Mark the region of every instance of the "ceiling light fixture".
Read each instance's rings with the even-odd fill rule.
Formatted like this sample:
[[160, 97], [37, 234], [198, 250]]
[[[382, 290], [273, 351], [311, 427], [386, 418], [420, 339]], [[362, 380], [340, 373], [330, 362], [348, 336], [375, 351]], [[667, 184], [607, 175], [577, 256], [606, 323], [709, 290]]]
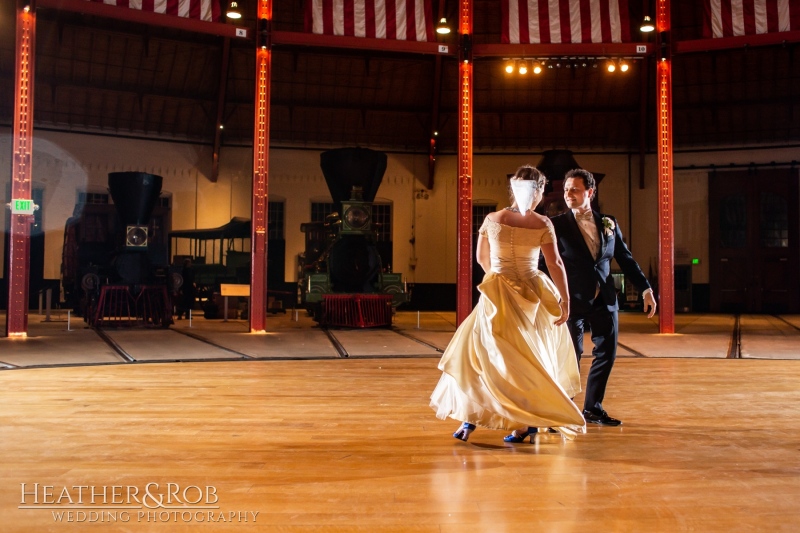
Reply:
[[240, 9], [236, 0], [232, 0], [230, 3], [226, 13], [227, 18], [237, 20], [242, 18], [242, 13]]
[[515, 71], [515, 61], [507, 58], [504, 69], [506, 73], [511, 74]]
[[616, 71], [616, 65], [614, 61], [613, 60], [609, 60], [606, 65], [606, 68], [608, 72], [612, 73]]
[[523, 75], [527, 74], [528, 70], [527, 61], [523, 60], [519, 62], [518, 71], [519, 75]]
[[646, 33], [652, 32], [656, 29], [649, 15], [645, 15], [642, 23], [640, 27], [640, 31]]
[[619, 65], [620, 71], [623, 72], [627, 72], [629, 69], [629, 64], [624, 60], [620, 60]]
[[447, 24], [446, 18], [442, 17], [439, 22], [436, 28], [436, 32], [439, 34], [444, 35], [448, 34], [452, 31], [451, 30]]
[[533, 70], [534, 74], [540, 74], [542, 71], [542, 65], [540, 62], [536, 62], [535, 64], [534, 62]]

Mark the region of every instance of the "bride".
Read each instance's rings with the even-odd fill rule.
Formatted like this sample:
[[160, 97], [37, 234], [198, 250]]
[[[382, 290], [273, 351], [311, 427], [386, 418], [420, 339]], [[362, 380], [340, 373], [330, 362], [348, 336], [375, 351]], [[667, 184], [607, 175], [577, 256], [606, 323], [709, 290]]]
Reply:
[[[534, 167], [527, 165], [519, 168], [510, 182], [514, 200], [512, 206], [488, 215], [478, 233], [477, 259], [486, 274], [478, 288], [481, 293], [477, 306], [459, 327], [444, 353], [438, 367], [444, 373], [431, 396], [431, 405], [439, 419], [453, 418], [464, 422], [453, 436], [466, 442], [477, 425], [488, 428], [514, 431], [503, 439], [507, 442], [521, 442], [529, 435], [531, 440], [539, 427], [552, 428], [570, 439], [585, 431], [585, 422], [580, 410], [571, 400], [581, 390], [579, 371], [572, 342], [565, 323], [569, 315], [569, 305], [566, 274], [556, 244], [554, 229], [549, 219], [532, 211], [542, 198], [545, 182], [545, 176]], [[553, 281], [537, 269], [541, 249]]]

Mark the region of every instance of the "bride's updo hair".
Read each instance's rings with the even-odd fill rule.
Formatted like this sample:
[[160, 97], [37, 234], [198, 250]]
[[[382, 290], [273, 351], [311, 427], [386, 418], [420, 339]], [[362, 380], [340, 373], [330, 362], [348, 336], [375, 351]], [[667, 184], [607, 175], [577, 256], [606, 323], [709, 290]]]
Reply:
[[530, 165], [523, 165], [517, 169], [514, 175], [511, 179], [530, 180], [537, 182], [539, 191], [543, 191], [546, 182], [546, 178], [544, 174], [536, 168]]
[[543, 194], [546, 183], [546, 177], [541, 171], [531, 165], [523, 165], [517, 169], [513, 176], [509, 179], [508, 188], [508, 192], [511, 203], [514, 204], [516, 200], [512, 187], [513, 180], [521, 180], [533, 182], [532, 187], [534, 196], [538, 196]]

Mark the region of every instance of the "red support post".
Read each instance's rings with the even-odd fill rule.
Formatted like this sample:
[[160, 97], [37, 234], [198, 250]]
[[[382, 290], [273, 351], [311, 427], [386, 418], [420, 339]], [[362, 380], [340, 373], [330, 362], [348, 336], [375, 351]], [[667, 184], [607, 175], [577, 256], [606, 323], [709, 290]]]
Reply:
[[459, 123], [458, 146], [458, 190], [457, 257], [457, 323], [461, 324], [472, 310], [472, 190], [473, 104], [472, 100], [473, 84], [472, 43], [473, 21], [473, 9], [472, 0], [459, 0], [459, 21], [460, 34], [459, 69]]
[[269, 136], [271, 71], [272, 58], [270, 36], [272, 13], [272, 2], [267, 0], [258, 0], [258, 25], [256, 37], [256, 64], [255, 113], [253, 159], [251, 254], [251, 300], [249, 314], [251, 332], [264, 332], [266, 327], [267, 293], [267, 235]]
[[659, 295], [659, 332], [670, 334], [675, 332], [674, 317], [675, 308], [674, 301], [674, 236], [673, 191], [672, 95], [670, 33], [671, 26], [670, 9], [670, 0], [657, 0], [656, 24], [659, 35], [659, 44], [656, 85], [657, 103], [658, 145], [659, 259]]
[[16, 36], [15, 99], [13, 131], [13, 152], [11, 182], [12, 212], [10, 219], [8, 279], [8, 294], [6, 332], [7, 337], [27, 337], [29, 286], [30, 248], [30, 229], [34, 217], [30, 214], [14, 213], [15, 200], [32, 200], [31, 173], [34, 94], [35, 50], [35, 30], [36, 26], [35, 3], [16, 0]]

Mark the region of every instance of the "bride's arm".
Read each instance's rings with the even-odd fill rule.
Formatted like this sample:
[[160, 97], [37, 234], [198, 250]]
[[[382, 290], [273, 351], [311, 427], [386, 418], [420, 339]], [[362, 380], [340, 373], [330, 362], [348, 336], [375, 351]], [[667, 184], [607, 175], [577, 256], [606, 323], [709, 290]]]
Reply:
[[484, 236], [479, 234], [478, 238], [476, 254], [476, 259], [486, 274], [490, 271], [491, 265], [489, 241]]
[[561, 296], [561, 301], [560, 305], [562, 312], [562, 316], [554, 323], [557, 325], [564, 324], [569, 317], [569, 296], [567, 278], [563, 262], [561, 258], [555, 243], [551, 242], [541, 244], [541, 250], [544, 256], [550, 276], [559, 292]]

